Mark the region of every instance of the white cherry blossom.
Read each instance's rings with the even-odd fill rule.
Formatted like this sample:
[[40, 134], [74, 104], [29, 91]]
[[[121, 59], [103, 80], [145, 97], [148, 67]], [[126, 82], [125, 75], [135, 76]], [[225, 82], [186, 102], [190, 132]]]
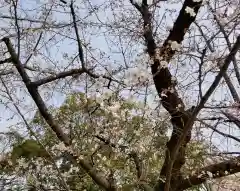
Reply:
[[195, 17], [196, 16], [196, 12], [195, 14], [194, 9], [192, 9], [192, 8], [187, 6], [185, 10], [186, 12], [187, 13], [191, 15], [189, 16]]
[[210, 172], [208, 171], [206, 172], [209, 177], [209, 178], [213, 178], [213, 174]]
[[175, 76], [172, 76], [171, 79], [172, 82], [175, 82], [177, 80]]
[[172, 51], [173, 50], [179, 51], [181, 47], [181, 46], [178, 42], [174, 41], [169, 41]]
[[167, 68], [168, 67], [168, 63], [165, 61], [161, 61], [160, 64], [162, 68]]

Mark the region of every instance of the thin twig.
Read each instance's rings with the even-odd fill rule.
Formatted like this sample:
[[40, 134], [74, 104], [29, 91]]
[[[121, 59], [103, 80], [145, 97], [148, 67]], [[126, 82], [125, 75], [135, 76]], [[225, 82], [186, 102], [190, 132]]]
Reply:
[[221, 135], [225, 137], [230, 138], [240, 143], [240, 139], [236, 137], [226, 133], [224, 133], [216, 129], [216, 127], [212, 127], [212, 126], [206, 123], [202, 120], [198, 120], [199, 122], [203, 124], [207, 127], [211, 129], [215, 132], [216, 132]]
[[[229, 89], [232, 96], [235, 102], [240, 102], [240, 99], [236, 90], [230, 78], [227, 73], [227, 70], [223, 75], [224, 78], [227, 84], [228, 88]], [[206, 35], [203, 32], [201, 28], [197, 23], [196, 21], [195, 24], [198, 28], [205, 41], [208, 48], [213, 54], [214, 50], [211, 44], [207, 39]], [[221, 68], [221, 63], [218, 62], [217, 64], [218, 68]], [[233, 63], [234, 61], [235, 60], [236, 60], [234, 56]], [[230, 51], [231, 49], [231, 45], [229, 49]]]
[[[215, 19], [217, 24], [218, 24], [220, 32], [222, 33], [227, 43], [227, 46], [230, 51], [231, 49], [231, 44], [228, 36], [224, 28], [224, 27], [219, 20], [211, 7], [209, 3], [208, 2], [208, 6], [210, 10], [213, 14], [214, 18]], [[234, 72], [235, 70], [236, 77], [238, 81], [238, 82], [240, 86], [240, 74], [236, 58], [235, 56], [233, 59]], [[240, 100], [236, 100], [239, 102], [240, 102]]]
[[177, 143], [172, 152], [172, 157], [167, 169], [168, 169], [167, 177], [168, 184], [170, 184], [171, 171], [172, 171], [174, 161], [175, 161], [178, 151], [188, 133], [189, 130], [193, 125], [197, 115], [204, 106], [204, 105], [207, 101], [220, 82], [223, 75], [225, 73], [233, 58], [236, 54], [240, 48], [240, 35], [239, 35], [236, 42], [233, 47], [231, 51], [225, 60], [223, 65], [220, 70], [220, 71], [216, 77], [212, 84], [207, 91], [201, 100], [199, 104], [194, 110], [190, 119], [185, 126], [181, 135]]

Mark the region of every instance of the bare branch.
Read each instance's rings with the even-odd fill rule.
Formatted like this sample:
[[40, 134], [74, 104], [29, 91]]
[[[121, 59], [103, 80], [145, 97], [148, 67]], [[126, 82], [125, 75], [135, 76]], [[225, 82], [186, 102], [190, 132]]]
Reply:
[[83, 70], [84, 68], [85, 70], [85, 64], [83, 50], [81, 43], [80, 37], [78, 31], [77, 25], [76, 16], [73, 5], [73, 0], [70, 5], [71, 13], [72, 15], [74, 28], [77, 40], [78, 46], [78, 50], [79, 58], [81, 62]]
[[13, 74], [15, 72], [12, 70], [6, 70], [8, 71], [4, 71], [0, 72], [0, 76], [9, 75], [9, 74]]
[[20, 29], [18, 21], [18, 15], [17, 11], [18, 1], [16, 1], [12, 0], [13, 5], [14, 9], [14, 19], [17, 32], [17, 42], [18, 40], [17, 45], [17, 57], [19, 60], [20, 54], [20, 40], [21, 40], [20, 36], [21, 32], [20, 34]]
[[[208, 3], [209, 7], [209, 8], [213, 14], [214, 18], [215, 19], [217, 24], [218, 24], [220, 32], [222, 33], [227, 43], [227, 46], [230, 51], [231, 49], [231, 44], [228, 36], [225, 30], [223, 25], [220, 22], [213, 10], [209, 4]], [[238, 82], [240, 86], [240, 74], [239, 69], [236, 58], [235, 56], [233, 59], [234, 72], [235, 70], [236, 77], [238, 81]], [[239, 100], [236, 101], [240, 102]]]
[[31, 85], [36, 86], [34, 87], [40, 86], [47, 83], [51, 82], [58, 79], [64, 78], [68, 76], [72, 76], [77, 74], [80, 75], [84, 73], [86, 71], [82, 69], [71, 69], [73, 70], [61, 72], [55, 75], [52, 75], [43, 79], [36, 81], [31, 83]]
[[12, 62], [12, 59], [10, 58], [6, 58], [8, 59], [0, 60], [0, 64], [8, 63]]
[[[233, 98], [235, 102], [240, 102], [240, 99], [236, 90], [232, 82], [231, 81], [231, 80], [227, 73], [225, 73], [224, 72], [223, 77], [225, 80], [230, 91]], [[196, 21], [195, 24], [198, 28], [205, 41], [207, 46], [211, 52], [214, 52], [214, 50], [210, 43], [207, 39], [206, 35], [203, 32], [201, 28], [197, 23]], [[231, 49], [231, 44], [229, 47], [230, 41], [229, 44], [227, 42], [229, 49], [230, 51]], [[222, 26], [222, 30], [220, 26], [220, 31], [223, 30], [225, 34], [224, 28]], [[219, 62], [218, 65], [219, 69], [221, 66], [221, 65]], [[234, 56], [233, 61], [234, 63], [234, 59], [236, 62], [236, 58]], [[227, 36], [228, 42], [229, 40]]]
[[136, 1], [132, 0], [130, 0], [130, 3], [141, 13], [142, 13], [142, 9]]
[[24, 64], [26, 67], [27, 64], [30, 60], [37, 48], [37, 47], [39, 44], [43, 34], [43, 32], [41, 32], [37, 41], [37, 42], [34, 47], [32, 52], [27, 59]]
[[198, 71], [198, 75], [199, 85], [198, 83], [199, 87], [199, 93], [200, 99], [201, 99], [203, 95], [202, 90], [202, 81], [203, 83], [202, 78], [202, 67], [204, 63], [204, 58], [206, 54], [207, 49], [205, 48], [202, 53], [202, 55], [200, 59], [199, 67]]
[[229, 121], [233, 122], [240, 130], [240, 119], [229, 113], [222, 111], [222, 112], [229, 120]]
[[[24, 18], [18, 17], [17, 19], [20, 21], [25, 21], [37, 23], [43, 23], [44, 21], [42, 20], [38, 20], [30, 18]], [[13, 20], [16, 18], [8, 15], [1, 15], [0, 18], [3, 19], [9, 19]]]
[[207, 127], [211, 129], [215, 132], [216, 132], [221, 135], [225, 137], [230, 138], [240, 143], [240, 139], [236, 137], [229, 134], [224, 133], [220, 131], [215, 127], [213, 127], [210, 125], [201, 120], [197, 120], [206, 126]]
[[184, 190], [189, 188], [195, 185], [199, 185], [203, 183], [207, 180], [210, 179], [209, 175], [211, 172], [212, 176], [212, 178], [218, 178], [226, 176], [240, 172], [240, 156], [239, 156], [230, 160], [215, 164], [207, 166], [198, 170], [198, 173], [195, 174], [186, 179], [183, 180], [183, 181], [178, 187], [179, 190]]
[[65, 4], [66, 4], [68, 3], [64, 0], [61, 0], [59, 1]]

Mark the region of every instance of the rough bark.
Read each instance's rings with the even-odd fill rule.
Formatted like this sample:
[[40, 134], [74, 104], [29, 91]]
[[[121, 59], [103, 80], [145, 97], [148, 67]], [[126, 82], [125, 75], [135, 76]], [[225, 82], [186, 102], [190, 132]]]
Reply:
[[[192, 23], [195, 19], [195, 17], [191, 17], [185, 10], [187, 6], [194, 9], [195, 13], [197, 14], [202, 2], [194, 2], [191, 0], [185, 0], [185, 1], [177, 19], [169, 35], [160, 49], [159, 56], [157, 52], [157, 46], [155, 42], [152, 30], [151, 18], [152, 16], [149, 11], [147, 3], [143, 0], [141, 8], [138, 4], [131, 2], [137, 9], [141, 14], [143, 19], [144, 25], [144, 36], [149, 56], [154, 59], [154, 63], [151, 67], [152, 74], [156, 89], [161, 99], [161, 103], [171, 116], [171, 120], [173, 127], [173, 131], [170, 139], [167, 144], [166, 154], [164, 164], [161, 170], [160, 175], [161, 177], [166, 178], [168, 164], [172, 157], [172, 152], [175, 146], [178, 142], [180, 136], [185, 124], [187, 124], [189, 117], [188, 113], [185, 109], [185, 106], [182, 100], [179, 96], [175, 88], [175, 85], [172, 81], [172, 76], [168, 68], [160, 68], [161, 66], [160, 62], [162, 61], [170, 62], [176, 51], [171, 49], [170, 45], [170, 41], [175, 41], [180, 44], [183, 40], [186, 32], [189, 28]], [[175, 161], [173, 165], [172, 176], [171, 180], [172, 190], [174, 190], [174, 186], [182, 179], [181, 173], [181, 169], [185, 162], [185, 152], [187, 143], [190, 141], [191, 137], [191, 130], [190, 130], [179, 150]], [[163, 184], [164, 184], [161, 180], [154, 190], [158, 190], [159, 187], [164, 187]], [[170, 89], [174, 89], [174, 92], [167, 91], [166, 96], [162, 96], [163, 92]], [[158, 58], [160, 57], [163, 59], [160, 61]]]

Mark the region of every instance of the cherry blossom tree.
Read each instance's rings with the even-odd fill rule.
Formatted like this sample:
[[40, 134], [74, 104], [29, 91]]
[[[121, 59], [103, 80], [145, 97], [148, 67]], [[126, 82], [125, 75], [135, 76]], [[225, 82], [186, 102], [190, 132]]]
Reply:
[[240, 14], [238, 1], [179, 0], [157, 1], [138, 0], [102, 1], [87, 0], [77, 1], [68, 0], [32, 1], [2, 0], [0, 54], [1, 101], [4, 119], [13, 121], [9, 129], [1, 133], [2, 154], [0, 159], [2, 189], [52, 190], [137, 190], [172, 191], [209, 189], [227, 176], [237, 175], [240, 171], [239, 144], [239, 88], [240, 84], [239, 59], [240, 40], [239, 31]]

